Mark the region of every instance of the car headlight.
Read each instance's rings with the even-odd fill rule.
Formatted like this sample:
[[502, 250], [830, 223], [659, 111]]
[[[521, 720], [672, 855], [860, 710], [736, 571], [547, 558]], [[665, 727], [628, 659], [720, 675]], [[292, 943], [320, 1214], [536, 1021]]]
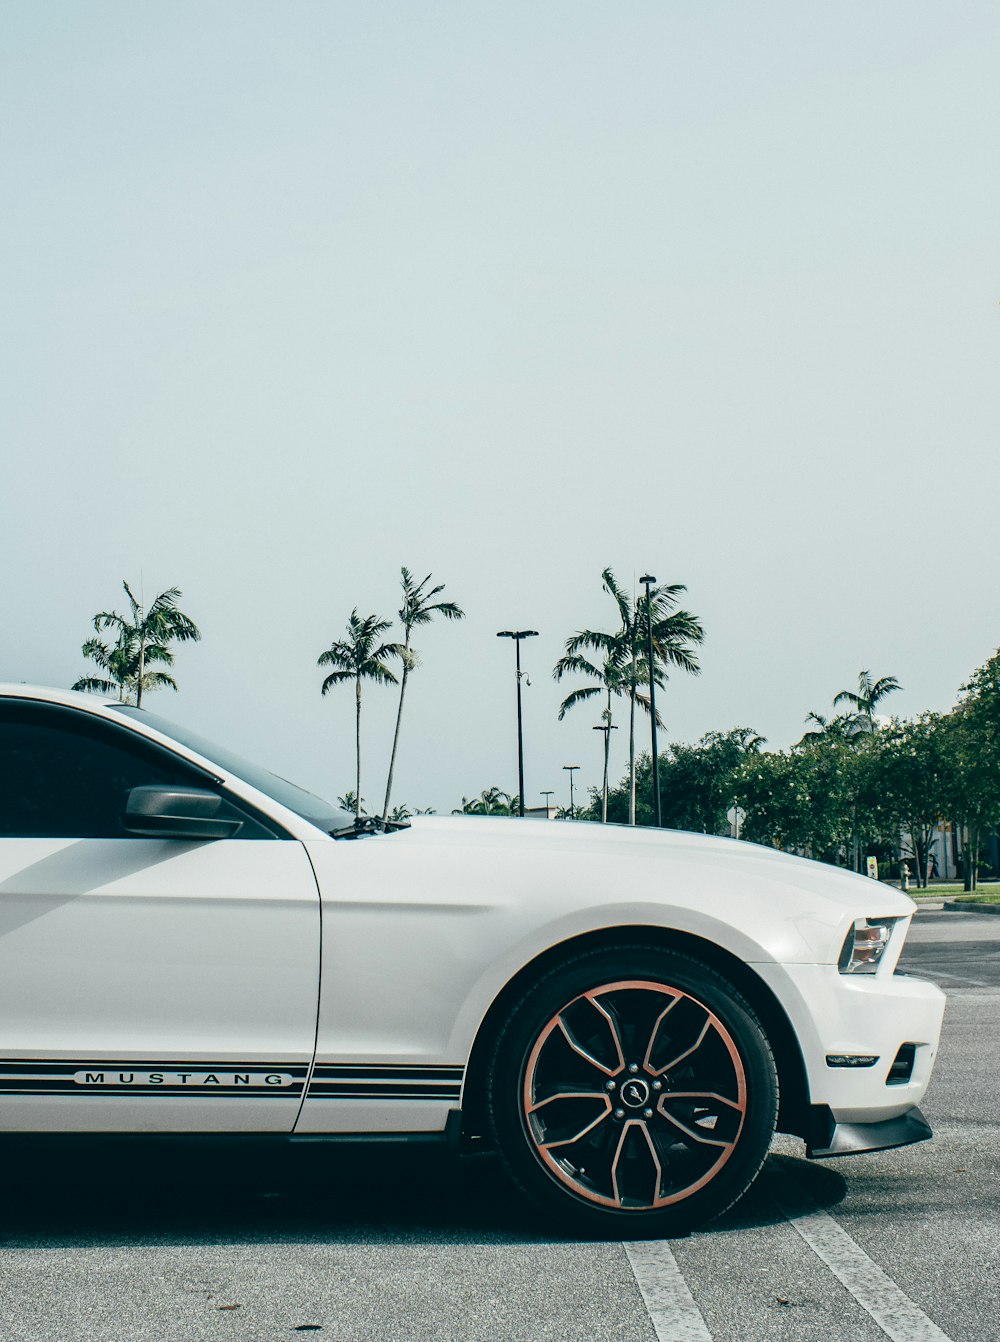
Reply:
[[858, 918], [848, 932], [839, 957], [839, 969], [842, 974], [874, 974], [887, 947], [897, 918], [872, 919], [868, 918]]

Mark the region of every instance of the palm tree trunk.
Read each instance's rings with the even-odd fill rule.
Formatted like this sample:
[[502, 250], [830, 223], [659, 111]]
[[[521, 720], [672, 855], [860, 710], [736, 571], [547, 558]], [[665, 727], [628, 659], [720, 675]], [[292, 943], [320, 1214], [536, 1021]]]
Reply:
[[144, 663], [145, 633], [143, 629], [140, 635], [138, 677], [136, 691], [136, 707], [141, 707], [141, 701], [144, 672]]
[[636, 772], [635, 749], [635, 687], [634, 682], [630, 689], [629, 749], [629, 816], [628, 823], [633, 827], [636, 823]]
[[[401, 679], [400, 694], [388, 775], [382, 817], [383, 830], [387, 822], [400, 729], [401, 719], [408, 676], [408, 663], [405, 657]], [[406, 652], [409, 653], [409, 633], [404, 644]]]
[[604, 758], [602, 804], [602, 823], [607, 823], [608, 815], [608, 789], [610, 731], [612, 726], [611, 717], [611, 693], [609, 689], [607, 699], [607, 708], [605, 718], [604, 745]]
[[360, 734], [361, 704], [361, 680], [359, 675], [356, 681], [356, 768], [355, 821], [359, 820], [361, 812], [361, 757]]

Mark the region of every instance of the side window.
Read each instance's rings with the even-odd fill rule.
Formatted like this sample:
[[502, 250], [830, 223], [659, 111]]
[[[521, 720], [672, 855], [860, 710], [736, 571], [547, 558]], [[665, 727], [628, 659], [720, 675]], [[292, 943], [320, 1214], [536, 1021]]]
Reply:
[[201, 775], [138, 741], [131, 740], [129, 734], [70, 710], [34, 705], [9, 705], [0, 708], [0, 837], [111, 838], [127, 837], [120, 823], [126, 791], [141, 784], [174, 784], [205, 785]]

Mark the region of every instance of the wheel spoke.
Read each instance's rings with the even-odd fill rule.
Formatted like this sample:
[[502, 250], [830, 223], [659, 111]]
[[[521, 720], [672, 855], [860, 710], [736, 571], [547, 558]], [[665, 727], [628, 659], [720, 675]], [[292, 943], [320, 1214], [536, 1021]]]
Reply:
[[[678, 1053], [663, 1066], [653, 1069], [655, 1075], [661, 1076], [675, 1068], [682, 1062], [691, 1057], [701, 1046], [705, 1041], [711, 1025], [711, 1020], [707, 1015], [693, 1043]], [[652, 1049], [653, 1040], [650, 1045]]]
[[677, 1005], [680, 998], [675, 996], [656, 1018], [651, 1029], [648, 1041], [643, 1057], [643, 1066], [655, 1075], [661, 1075], [665, 1068], [658, 1068], [654, 1066], [652, 1059], [654, 1047], [662, 1025], [671, 1012]]
[[[673, 1091], [660, 1097], [657, 1110], [666, 1120], [683, 1134], [701, 1144], [725, 1149], [733, 1146], [740, 1132], [745, 1111], [745, 1105], [731, 1100], [714, 1092], [696, 1091], [685, 1092]], [[717, 1126], [719, 1118], [728, 1118], [727, 1127], [731, 1129], [730, 1136], [721, 1136], [715, 1125], [711, 1128], [701, 1127], [698, 1117], [713, 1118]], [[688, 1111], [682, 1116], [670, 1110], [675, 1104]]]
[[567, 1043], [579, 1056], [609, 1077], [622, 1070], [625, 1064], [621, 1040], [615, 1020], [607, 1010], [591, 994], [586, 994], [584, 1000], [603, 1017], [603, 1026], [609, 1034], [614, 1046], [616, 1057], [615, 1064], [609, 1067], [580, 1042], [567, 1022], [562, 1013], [556, 1018], [556, 1022]]
[[[624, 1207], [626, 1198], [634, 1205], [641, 1207], [655, 1206], [659, 1198], [662, 1179], [662, 1166], [645, 1123], [637, 1120], [629, 1120], [624, 1125], [611, 1165], [611, 1176], [615, 1202], [620, 1207]], [[622, 1187], [623, 1179], [620, 1183], [620, 1175], [622, 1162], [626, 1146], [636, 1142], [644, 1142], [652, 1163], [652, 1187], [647, 1189], [644, 1197], [629, 1193]]]
[[[597, 1115], [588, 1121], [584, 1121], [583, 1125], [569, 1136], [547, 1137], [542, 1131], [536, 1139], [540, 1147], [549, 1150], [559, 1147], [570, 1145], [580, 1140], [600, 1125], [613, 1112], [610, 1098], [606, 1093], [582, 1092], [562, 1092], [551, 1096], [530, 1108], [529, 1117], [534, 1118], [540, 1111], [560, 1102], [600, 1102], [601, 1107]], [[546, 1132], [555, 1127], [554, 1115], [550, 1113], [539, 1123], [531, 1124], [536, 1129], [542, 1126]]]

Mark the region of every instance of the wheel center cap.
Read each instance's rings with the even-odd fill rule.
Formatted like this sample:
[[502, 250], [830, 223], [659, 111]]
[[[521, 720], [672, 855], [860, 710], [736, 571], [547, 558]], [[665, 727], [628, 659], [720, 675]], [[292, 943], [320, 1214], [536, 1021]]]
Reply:
[[622, 1102], [628, 1107], [634, 1109], [642, 1108], [649, 1102], [650, 1090], [648, 1083], [639, 1077], [627, 1081], [621, 1086], [620, 1094]]

